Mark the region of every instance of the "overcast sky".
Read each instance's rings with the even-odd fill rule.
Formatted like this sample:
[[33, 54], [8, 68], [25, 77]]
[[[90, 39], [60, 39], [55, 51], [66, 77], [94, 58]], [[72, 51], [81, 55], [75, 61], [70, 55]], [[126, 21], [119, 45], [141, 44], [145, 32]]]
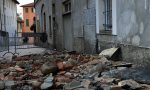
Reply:
[[22, 5], [34, 2], [34, 0], [18, 0], [20, 4], [17, 6], [17, 11], [22, 17], [22, 7], [19, 7]]

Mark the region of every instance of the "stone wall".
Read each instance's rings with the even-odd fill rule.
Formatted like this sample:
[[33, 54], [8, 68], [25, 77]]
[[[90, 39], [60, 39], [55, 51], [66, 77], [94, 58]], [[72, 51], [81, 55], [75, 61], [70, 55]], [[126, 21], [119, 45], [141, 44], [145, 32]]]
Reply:
[[144, 67], [149, 66], [150, 62], [150, 48], [141, 47], [127, 44], [123, 44], [118, 42], [109, 41], [111, 40], [109, 39], [113, 40], [112, 39], [115, 41], [116, 37], [117, 36], [110, 36], [106, 39], [104, 39], [108, 41], [101, 40], [100, 38], [104, 38], [102, 39], [106, 38], [104, 37], [99, 36], [98, 38], [99, 42], [99, 52], [103, 51], [102, 50], [114, 47], [122, 48], [121, 49], [120, 55], [122, 56], [122, 60], [125, 61], [133, 63], [139, 66], [140, 66]]

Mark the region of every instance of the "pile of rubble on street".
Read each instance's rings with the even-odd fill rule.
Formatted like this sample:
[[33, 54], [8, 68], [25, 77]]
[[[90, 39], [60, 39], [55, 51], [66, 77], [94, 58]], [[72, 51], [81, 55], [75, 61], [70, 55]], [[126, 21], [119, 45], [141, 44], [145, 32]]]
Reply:
[[[44, 54], [22, 56], [18, 57], [14, 56], [11, 62], [5, 61], [1, 61], [0, 66], [0, 90], [150, 90], [150, 80], [147, 79], [142, 76], [141, 77], [137, 68], [136, 70], [136, 66], [129, 63], [124, 62], [120, 61], [116, 61], [110, 60], [111, 55], [112, 56], [111, 52], [104, 51], [99, 55], [89, 55], [79, 54], [74, 51], [70, 52], [58, 52], [54, 51], [52, 52], [48, 52]], [[117, 51], [114, 49], [110, 50], [113, 51]]]

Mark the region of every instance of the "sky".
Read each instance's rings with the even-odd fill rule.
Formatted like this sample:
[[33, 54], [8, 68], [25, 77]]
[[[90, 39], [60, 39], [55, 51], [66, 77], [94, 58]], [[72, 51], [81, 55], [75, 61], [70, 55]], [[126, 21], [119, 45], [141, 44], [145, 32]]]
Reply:
[[18, 12], [21, 16], [22, 18], [22, 14], [23, 12], [22, 7], [19, 7], [22, 5], [34, 2], [34, 0], [18, 0], [20, 4], [18, 5], [17, 6], [17, 14]]

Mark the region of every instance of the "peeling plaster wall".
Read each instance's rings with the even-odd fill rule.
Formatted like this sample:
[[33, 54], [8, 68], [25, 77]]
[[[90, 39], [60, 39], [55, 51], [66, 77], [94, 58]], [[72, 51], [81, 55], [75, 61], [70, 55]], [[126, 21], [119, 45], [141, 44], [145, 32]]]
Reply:
[[118, 14], [117, 19], [117, 37], [118, 41], [122, 43], [129, 44], [137, 46], [150, 47], [150, 38], [148, 38], [148, 37], [150, 33], [150, 8], [149, 4], [150, 6], [150, 1], [148, 0], [118, 0], [117, 3], [117, 16]]
[[[71, 0], [71, 29], [73, 33], [72, 35], [73, 37], [72, 42], [71, 40], [69, 41], [70, 43], [73, 42], [73, 45], [71, 44], [73, 48], [73, 50], [83, 53], [91, 53], [94, 51], [96, 42], [96, 15], [95, 4], [95, 0]], [[55, 9], [55, 17], [54, 15], [57, 24], [56, 37], [56, 47], [59, 51], [60, 50], [64, 49], [65, 42], [64, 37], [65, 34], [64, 34], [63, 19], [64, 21], [63, 14], [63, 1], [66, 1], [64, 0], [53, 0], [52, 1], [52, 3], [50, 3], [47, 1], [51, 1], [51, 0], [39, 0], [37, 4], [36, 5], [36, 11], [38, 15], [39, 13], [40, 26], [40, 30], [42, 30], [42, 22], [40, 13], [41, 11], [42, 4], [46, 5], [45, 6], [46, 15], [47, 14], [51, 14], [52, 9], [52, 5], [53, 2], [54, 3], [56, 8]], [[53, 43], [52, 39], [49, 39], [49, 42], [52, 43]], [[47, 34], [49, 35], [49, 31], [47, 26]], [[47, 20], [49, 20], [48, 17]], [[48, 21], [47, 23], [49, 23]], [[50, 25], [46, 25], [48, 26]], [[68, 32], [67, 34], [69, 34]], [[53, 29], [52, 30], [53, 32]]]
[[[115, 41], [111, 40], [110, 42], [112, 42], [126, 44], [137, 46], [144, 47], [150, 47], [150, 38], [148, 38], [150, 34], [150, 1], [148, 0], [118, 0], [116, 3], [117, 7], [116, 5], [117, 11], [116, 10], [117, 18], [117, 32], [116, 39]], [[106, 34], [105, 37], [108, 37]], [[104, 38], [103, 41], [105, 40]], [[102, 40], [101, 38], [100, 40]]]
[[149, 39], [150, 33], [150, 0], [117, 0], [116, 4], [117, 6], [116, 5], [117, 24], [117, 35], [104, 35], [98, 34], [97, 36], [99, 40], [99, 49], [102, 50], [108, 48], [119, 46], [122, 50], [122, 54], [123, 60], [130, 62], [133, 62], [137, 64], [142, 66], [142, 65], [146, 66], [146, 65], [150, 64], [150, 48], [149, 50], [150, 44], [150, 37]]
[[95, 4], [95, 0], [72, 0], [73, 5], [72, 8], [72, 16], [73, 26], [72, 24], [73, 28], [71, 29], [73, 29], [74, 45], [74, 50], [81, 52], [88, 53], [95, 53], [94, 50], [95, 52], [96, 36], [96, 15]]

